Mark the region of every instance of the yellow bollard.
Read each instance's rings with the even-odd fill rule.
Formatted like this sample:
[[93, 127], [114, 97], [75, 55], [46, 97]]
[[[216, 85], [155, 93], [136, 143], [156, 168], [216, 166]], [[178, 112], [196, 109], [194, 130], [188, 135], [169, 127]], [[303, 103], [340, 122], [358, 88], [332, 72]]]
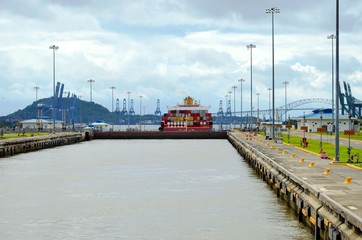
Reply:
[[326, 174], [330, 174], [330, 168], [326, 168], [323, 174], [328, 175]]
[[298, 193], [294, 192], [293, 194], [296, 199], [298, 199], [299, 196]]
[[315, 162], [310, 162], [309, 167], [314, 167], [315, 166]]
[[352, 177], [346, 177], [344, 183], [346, 184], [350, 184], [351, 183]]
[[301, 158], [299, 162], [302, 163], [304, 163], [305, 159], [303, 158]]
[[287, 150], [283, 150], [282, 154], [287, 154]]
[[270, 148], [274, 148], [274, 144], [273, 146], [272, 144]]
[[326, 219], [324, 219], [324, 225], [328, 227], [330, 222]]
[[296, 156], [296, 154], [292, 153], [294, 154], [291, 154], [290, 158], [295, 158]]
[[276, 151], [280, 151], [280, 148], [278, 147], [277, 146]]

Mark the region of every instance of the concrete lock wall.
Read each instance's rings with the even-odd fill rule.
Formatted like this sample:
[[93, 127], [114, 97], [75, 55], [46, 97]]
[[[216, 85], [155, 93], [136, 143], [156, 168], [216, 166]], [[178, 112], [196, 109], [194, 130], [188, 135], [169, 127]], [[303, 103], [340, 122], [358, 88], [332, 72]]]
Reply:
[[362, 239], [361, 229], [362, 229], [360, 218], [354, 215], [349, 211], [331, 199], [325, 194], [319, 192], [305, 181], [292, 173], [288, 171], [271, 159], [244, 141], [229, 133], [228, 140], [239, 153], [255, 170], [257, 175], [267, 183], [268, 183], [278, 197], [282, 199], [293, 210], [300, 221], [314, 233], [315, 239], [329, 239], [333, 240], [346, 239]]
[[39, 150], [43, 149], [48, 148], [70, 144], [77, 143], [84, 140], [84, 138], [81, 133], [64, 133], [60, 134], [32, 137], [26, 137], [13, 139], [5, 140], [0, 141], [0, 157], [12, 156], [16, 154]]

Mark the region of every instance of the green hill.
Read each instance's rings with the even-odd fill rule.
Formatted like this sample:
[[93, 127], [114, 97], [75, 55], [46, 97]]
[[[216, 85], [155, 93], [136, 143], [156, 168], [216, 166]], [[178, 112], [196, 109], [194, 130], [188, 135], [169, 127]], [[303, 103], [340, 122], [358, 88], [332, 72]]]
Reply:
[[[88, 123], [96, 121], [102, 121], [117, 124], [128, 124], [128, 120], [129, 118], [130, 124], [138, 123], [140, 119], [140, 115], [132, 115], [128, 118], [128, 115], [117, 112], [111, 113], [108, 109], [101, 105], [93, 102], [92, 103], [78, 99], [74, 100], [73, 98], [62, 98], [61, 107], [58, 106], [56, 110], [56, 120], [62, 120], [65, 114], [67, 123]], [[0, 127], [14, 127], [18, 122], [29, 119], [35, 119], [39, 116], [42, 115], [44, 119], [52, 119], [52, 98], [46, 98], [33, 102], [32, 104], [9, 115], [0, 117]], [[160, 119], [152, 115], [141, 116], [143, 121], [147, 120], [154, 121], [157, 125]]]

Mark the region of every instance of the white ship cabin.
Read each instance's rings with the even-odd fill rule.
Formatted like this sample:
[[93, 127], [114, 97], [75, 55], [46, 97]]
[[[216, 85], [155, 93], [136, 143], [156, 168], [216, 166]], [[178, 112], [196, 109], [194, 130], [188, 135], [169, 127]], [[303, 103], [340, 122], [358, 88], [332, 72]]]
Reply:
[[168, 107], [168, 110], [169, 112], [174, 111], [178, 111], [176, 112], [187, 110], [187, 111], [191, 111], [191, 113], [207, 113], [210, 107], [211, 106], [202, 106], [195, 100], [194, 102], [194, 98], [190, 97], [186, 97], [185, 99], [184, 97], [184, 103], [182, 104], [177, 104], [176, 106], [172, 106]]

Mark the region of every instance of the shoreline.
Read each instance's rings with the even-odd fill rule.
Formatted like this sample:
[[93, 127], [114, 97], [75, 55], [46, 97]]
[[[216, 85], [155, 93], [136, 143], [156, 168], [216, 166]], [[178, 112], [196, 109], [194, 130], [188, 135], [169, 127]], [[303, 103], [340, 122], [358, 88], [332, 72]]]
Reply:
[[0, 157], [5, 157], [12, 156], [16, 154], [24, 153], [49, 148], [60, 146], [64, 145], [77, 143], [85, 140], [85, 135], [81, 133], [65, 132], [59, 133], [26, 137], [22, 137], [6, 139], [0, 140]]

